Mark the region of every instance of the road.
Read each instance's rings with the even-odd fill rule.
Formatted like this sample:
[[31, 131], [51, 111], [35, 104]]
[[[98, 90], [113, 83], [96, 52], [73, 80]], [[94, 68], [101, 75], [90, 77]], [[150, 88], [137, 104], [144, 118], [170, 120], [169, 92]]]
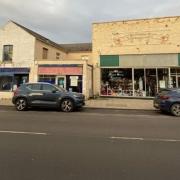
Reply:
[[179, 168], [180, 166], [180, 118], [173, 117], [169, 115], [164, 115], [156, 111], [115, 110], [101, 109], [84, 109], [80, 111], [71, 113], [64, 113], [53, 110], [31, 110], [24, 112], [16, 112], [13, 107], [1, 107], [0, 108], [0, 179], [3, 180], [122, 180], [175, 180], [179, 180], [180, 174]]

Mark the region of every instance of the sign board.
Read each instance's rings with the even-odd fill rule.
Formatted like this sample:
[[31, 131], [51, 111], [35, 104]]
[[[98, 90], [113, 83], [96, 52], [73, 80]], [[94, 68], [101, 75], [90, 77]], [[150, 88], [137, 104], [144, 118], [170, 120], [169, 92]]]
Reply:
[[160, 80], [162, 81], [159, 81], [160, 87], [161, 88], [166, 88], [166, 85], [164, 80]]
[[78, 76], [70, 76], [70, 86], [72, 86], [77, 87], [78, 85]]

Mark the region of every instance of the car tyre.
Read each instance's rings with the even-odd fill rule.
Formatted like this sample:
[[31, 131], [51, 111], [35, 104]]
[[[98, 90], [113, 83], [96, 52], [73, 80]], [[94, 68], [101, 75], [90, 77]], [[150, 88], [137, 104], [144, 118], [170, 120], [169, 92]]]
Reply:
[[24, 98], [18, 98], [15, 103], [16, 110], [19, 111], [23, 111], [27, 110], [27, 100]]
[[180, 117], [180, 103], [174, 103], [171, 107], [171, 111], [172, 115], [179, 117]]
[[62, 111], [65, 112], [72, 112], [74, 109], [74, 102], [70, 99], [66, 99], [62, 100], [62, 101], [60, 105]]

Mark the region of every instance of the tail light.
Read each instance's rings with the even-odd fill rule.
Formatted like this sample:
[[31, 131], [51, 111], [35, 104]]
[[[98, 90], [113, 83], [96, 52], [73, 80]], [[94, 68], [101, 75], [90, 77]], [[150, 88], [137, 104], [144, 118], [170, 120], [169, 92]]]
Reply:
[[170, 96], [165, 95], [163, 95], [161, 96], [160, 97], [161, 100], [166, 100], [170, 98]]
[[19, 90], [19, 88], [17, 88], [14, 92], [14, 96], [16, 96], [18, 94]]

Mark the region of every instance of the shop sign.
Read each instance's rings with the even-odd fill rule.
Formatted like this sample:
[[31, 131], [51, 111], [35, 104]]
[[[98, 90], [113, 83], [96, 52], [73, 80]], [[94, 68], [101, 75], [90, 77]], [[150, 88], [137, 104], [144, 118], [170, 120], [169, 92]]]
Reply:
[[30, 70], [29, 68], [0, 68], [0, 74], [8, 73], [13, 74], [29, 74]]
[[83, 73], [82, 67], [39, 67], [38, 70], [38, 74], [47, 75], [82, 75]]
[[162, 81], [159, 81], [160, 87], [161, 88], [166, 88], [166, 84], [164, 80], [160, 80]]

